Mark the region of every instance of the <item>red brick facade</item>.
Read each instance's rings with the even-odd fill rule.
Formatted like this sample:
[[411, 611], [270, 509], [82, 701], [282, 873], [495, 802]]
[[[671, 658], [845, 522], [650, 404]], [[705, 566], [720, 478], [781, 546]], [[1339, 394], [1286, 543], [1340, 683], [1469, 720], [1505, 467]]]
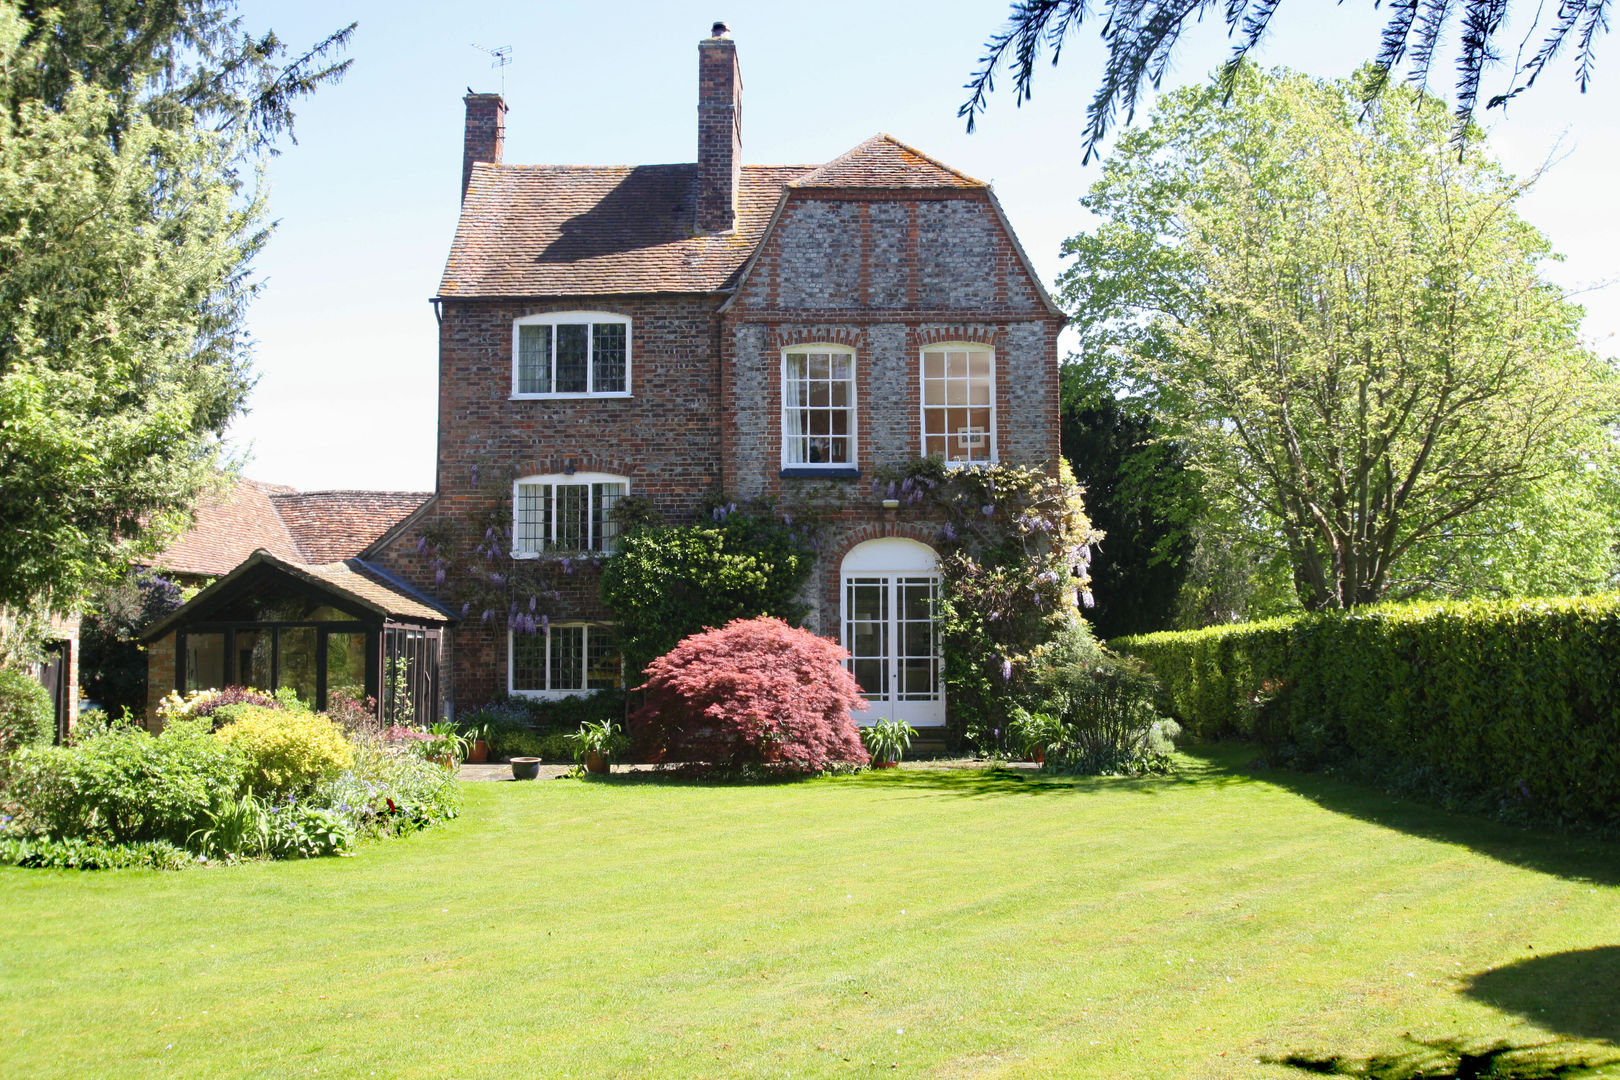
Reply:
[[[862, 540], [896, 535], [932, 544], [938, 529], [917, 507], [885, 510], [873, 488], [875, 470], [902, 465], [922, 455], [922, 349], [962, 341], [994, 350], [995, 444], [1001, 461], [1055, 467], [1059, 453], [1057, 336], [1063, 321], [1031, 270], [989, 187], [882, 135], [821, 168], [741, 166], [735, 49], [718, 36], [700, 44], [699, 165], [657, 167], [641, 186], [599, 170], [479, 165], [441, 288], [437, 501], [420, 521], [401, 533], [377, 561], [431, 593], [438, 584], [421, 538], [477, 522], [511, 504], [513, 477], [576, 473], [620, 475], [671, 522], [690, 521], [703, 496], [717, 490], [736, 498], [770, 497], [786, 509], [813, 492], [828, 523], [811, 589], [813, 630], [837, 637], [841, 559]], [[782, 355], [786, 346], [816, 343], [841, 345], [855, 352], [856, 476], [782, 476]], [[525, 316], [563, 312], [603, 313], [629, 318], [630, 366], [628, 397], [514, 398], [514, 323]], [[485, 622], [475, 611], [446, 634], [446, 687], [456, 707], [475, 706], [508, 685], [505, 614]], [[559, 584], [563, 614], [572, 619], [602, 619], [595, 567], [586, 564]], [[660, 231], [671, 214], [697, 224], [698, 237], [671, 237]], [[547, 193], [519, 215], [497, 193]], [[767, 229], [763, 203], [772, 183], [777, 206]], [[723, 223], [720, 203], [736, 207], [739, 184], [750, 194]], [[511, 295], [521, 281], [536, 282], [533, 294]], [[477, 138], [469, 97], [468, 146]]]

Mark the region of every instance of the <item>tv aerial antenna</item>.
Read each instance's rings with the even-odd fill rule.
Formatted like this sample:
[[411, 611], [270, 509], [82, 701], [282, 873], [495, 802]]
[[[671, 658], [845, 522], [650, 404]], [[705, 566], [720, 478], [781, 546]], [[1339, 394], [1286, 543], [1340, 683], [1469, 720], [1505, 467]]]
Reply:
[[509, 44], [491, 48], [473, 42], [471, 47], [489, 55], [492, 59], [491, 67], [500, 69], [500, 92], [504, 98], [504, 69], [513, 62], [513, 47]]

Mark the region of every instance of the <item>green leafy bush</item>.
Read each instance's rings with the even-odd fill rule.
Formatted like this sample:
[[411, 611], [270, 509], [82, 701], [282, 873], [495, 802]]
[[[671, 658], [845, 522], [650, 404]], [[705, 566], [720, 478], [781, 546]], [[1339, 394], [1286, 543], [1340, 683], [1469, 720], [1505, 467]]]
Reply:
[[270, 841], [270, 820], [265, 806], [250, 793], [238, 799], [228, 799], [209, 809], [205, 815], [207, 823], [188, 836], [188, 846], [206, 856], [219, 859], [230, 859], [240, 856], [253, 857], [265, 854]]
[[918, 732], [907, 721], [888, 718], [882, 718], [868, 726], [860, 727], [859, 733], [873, 764], [898, 763]]
[[25, 746], [35, 746], [49, 743], [54, 735], [54, 706], [49, 693], [39, 681], [26, 672], [11, 668], [0, 667], [0, 757], [6, 756]]
[[404, 752], [373, 739], [356, 743], [352, 767], [320, 785], [307, 802], [343, 816], [356, 836], [371, 837], [398, 835], [455, 817], [459, 813], [461, 796], [454, 774], [414, 753]]
[[236, 749], [244, 760], [248, 785], [255, 794], [305, 793], [321, 782], [341, 773], [353, 764], [353, 748], [340, 729], [324, 715], [290, 711], [257, 705], [239, 704], [215, 711], [215, 720], [225, 719], [215, 735], [220, 742]]
[[14, 764], [10, 794], [17, 806], [17, 831], [62, 839], [77, 837], [112, 845], [162, 840], [183, 847], [194, 830], [206, 825], [209, 809], [237, 796], [245, 781], [245, 763], [237, 750], [211, 735], [205, 722], [173, 722], [158, 737], [132, 726], [115, 726], [85, 735], [72, 746], [48, 747], [21, 753]]
[[807, 530], [777, 516], [767, 507], [738, 508], [732, 505], [715, 508], [713, 525], [642, 527], [624, 536], [620, 551], [603, 565], [600, 596], [611, 612], [632, 683], [653, 658], [665, 655], [687, 636], [743, 618], [774, 616], [794, 625], [803, 620], [808, 608], [797, 598], [815, 562]]
[[1049, 712], [1046, 720], [1031, 715], [1024, 725], [1024, 736], [1043, 751], [1048, 768], [1090, 775], [1137, 775], [1169, 771], [1173, 739], [1181, 730], [1175, 722], [1159, 715], [1154, 703], [1159, 686], [1139, 660], [1102, 653], [1097, 658], [1056, 668], [1045, 679]]
[[1454, 803], [1492, 810], [1518, 820], [1620, 828], [1620, 596], [1594, 598], [1389, 605], [1341, 613], [1304, 615], [1249, 624], [1121, 639], [1116, 646], [1143, 659], [1159, 677], [1165, 707], [1199, 737], [1234, 735], [1258, 739], [1277, 760], [1308, 767], [1341, 766], [1386, 779], [1406, 778], [1408, 788]]
[[1006, 743], [1010, 750], [1027, 760], [1044, 761], [1047, 756], [1058, 754], [1067, 739], [1067, 730], [1061, 717], [1048, 712], [1032, 711], [1016, 706], [1009, 711], [1007, 720]]
[[457, 717], [461, 727], [483, 729], [492, 759], [508, 759], [515, 756], [531, 756], [560, 761], [572, 759], [573, 751], [567, 737], [585, 724], [623, 723], [626, 695], [621, 691], [604, 690], [591, 694], [544, 700], [507, 696]]
[[0, 837], [0, 863], [29, 868], [95, 870], [139, 868], [167, 870], [180, 869], [195, 863], [195, 856], [179, 846], [163, 841], [154, 841], [117, 845], [111, 845], [78, 837], [64, 839]]
[[575, 732], [565, 736], [572, 750], [574, 761], [584, 762], [588, 755], [595, 754], [610, 762], [616, 759], [631, 747], [630, 739], [623, 732], [622, 727], [611, 720], [604, 720], [597, 722], [586, 722]]
[[354, 842], [354, 830], [344, 816], [334, 811], [302, 803], [290, 802], [272, 807], [268, 814], [268, 851], [277, 858], [313, 858], [343, 854], [350, 850]]
[[523, 728], [502, 731], [498, 736], [493, 731], [489, 739], [491, 755], [496, 758], [509, 760], [515, 757], [535, 757], [550, 761], [567, 761], [573, 759], [573, 746], [570, 734], [565, 732], [544, 732]]

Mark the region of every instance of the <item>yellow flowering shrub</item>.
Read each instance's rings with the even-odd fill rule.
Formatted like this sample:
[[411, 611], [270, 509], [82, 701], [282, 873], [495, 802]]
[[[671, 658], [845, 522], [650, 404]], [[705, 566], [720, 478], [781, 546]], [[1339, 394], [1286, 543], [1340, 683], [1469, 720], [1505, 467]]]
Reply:
[[230, 721], [218, 729], [215, 737], [239, 750], [247, 764], [246, 781], [256, 795], [307, 791], [322, 781], [338, 776], [354, 764], [353, 748], [339, 727], [322, 714], [272, 709], [255, 705], [230, 706]]

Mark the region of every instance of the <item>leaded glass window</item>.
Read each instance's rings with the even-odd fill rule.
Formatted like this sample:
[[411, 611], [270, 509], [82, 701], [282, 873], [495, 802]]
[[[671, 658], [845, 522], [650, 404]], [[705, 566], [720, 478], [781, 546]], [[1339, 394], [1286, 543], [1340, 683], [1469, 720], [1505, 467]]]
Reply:
[[526, 317], [515, 324], [513, 392], [515, 396], [577, 396], [626, 395], [629, 391], [630, 351], [630, 320], [622, 316], [581, 312]]
[[519, 555], [534, 555], [549, 552], [611, 552], [617, 549], [618, 528], [611, 511], [628, 490], [624, 478], [598, 474], [577, 474], [573, 476], [534, 477], [518, 481], [514, 489], [513, 522], [513, 551]]
[[510, 632], [510, 689], [512, 693], [536, 696], [561, 696], [623, 687], [623, 667], [612, 626], [597, 624], [553, 624], [534, 633]]

